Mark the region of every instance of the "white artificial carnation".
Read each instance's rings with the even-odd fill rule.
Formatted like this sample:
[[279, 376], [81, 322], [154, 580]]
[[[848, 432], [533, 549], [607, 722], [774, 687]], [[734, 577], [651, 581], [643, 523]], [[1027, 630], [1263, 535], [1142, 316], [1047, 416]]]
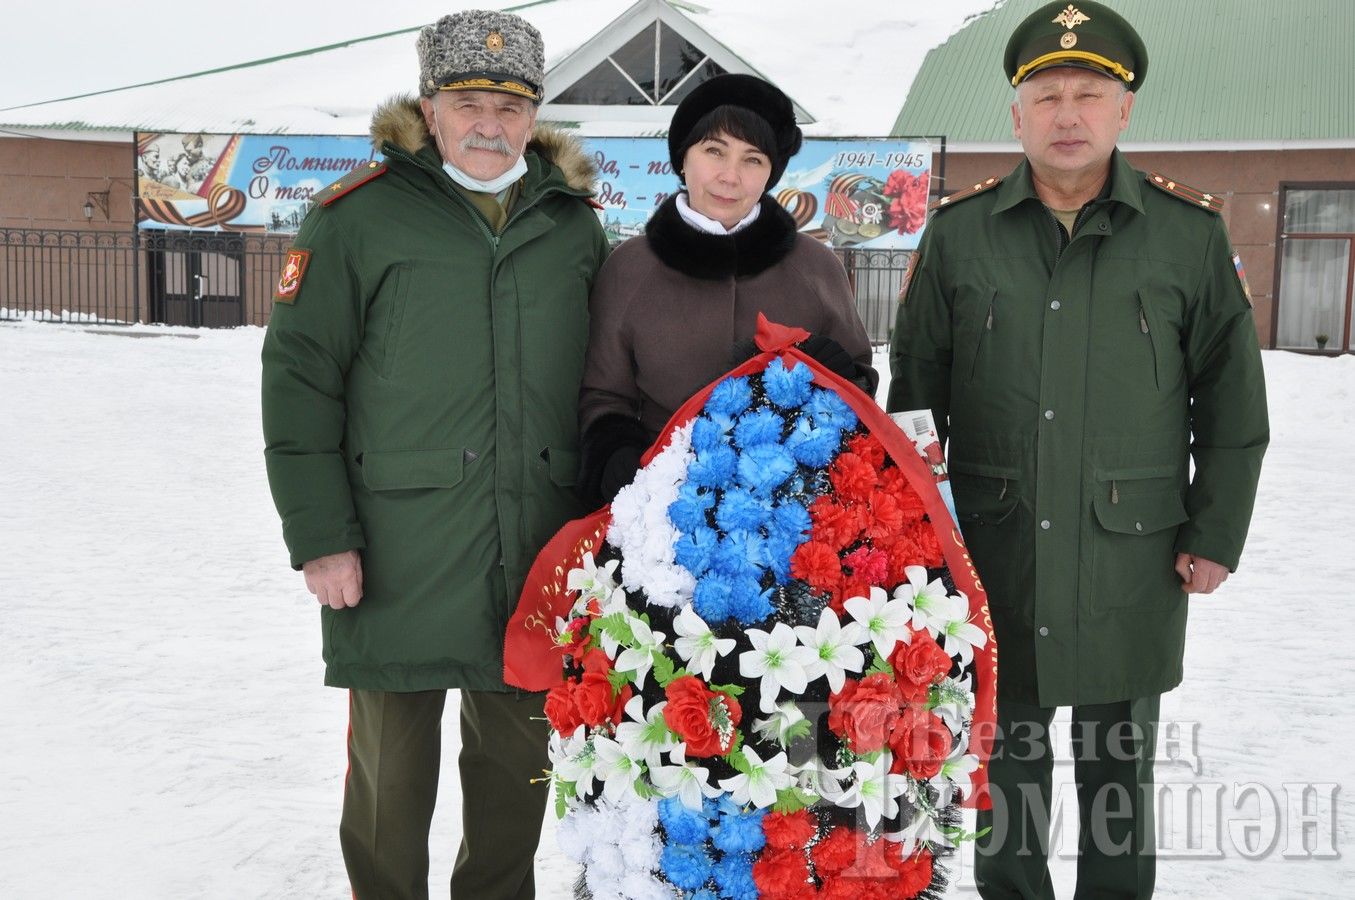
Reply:
[[668, 517], [668, 508], [677, 498], [679, 486], [685, 481], [688, 467], [695, 458], [690, 446], [692, 421], [674, 431], [668, 445], [637, 473], [633, 481], [618, 493], [611, 506], [612, 521], [606, 540], [621, 552], [621, 582], [628, 590], [643, 591], [651, 605], [663, 607], [684, 607], [690, 604], [695, 587], [695, 577], [676, 564], [674, 548], [680, 534]]
[[594, 806], [584, 805], [571, 810], [559, 821], [556, 831], [557, 842], [563, 852], [571, 861], [582, 864], [586, 863], [590, 849], [594, 841], [595, 824], [598, 814]]
[[621, 884], [622, 896], [631, 900], [674, 900], [677, 895], [673, 888], [660, 880], [649, 871], [633, 870], [626, 875]]

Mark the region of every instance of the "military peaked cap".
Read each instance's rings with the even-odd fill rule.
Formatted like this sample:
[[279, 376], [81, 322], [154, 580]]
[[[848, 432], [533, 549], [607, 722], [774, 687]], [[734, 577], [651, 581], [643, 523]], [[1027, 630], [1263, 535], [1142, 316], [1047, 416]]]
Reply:
[[1121, 80], [1130, 91], [1137, 91], [1144, 81], [1148, 64], [1147, 51], [1139, 35], [1127, 21], [1108, 7], [1089, 0], [1075, 4], [1060, 0], [1039, 8], [1020, 23], [1009, 38], [1004, 55], [1004, 68], [1012, 86], [1016, 86], [1036, 72], [1055, 66], [1072, 66], [1091, 70]]

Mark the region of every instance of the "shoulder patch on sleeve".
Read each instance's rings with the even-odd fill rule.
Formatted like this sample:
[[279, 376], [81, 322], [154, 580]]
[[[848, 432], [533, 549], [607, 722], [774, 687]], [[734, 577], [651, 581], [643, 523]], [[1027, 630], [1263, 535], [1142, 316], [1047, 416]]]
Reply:
[[1003, 179], [997, 176], [993, 176], [965, 187], [938, 199], [929, 204], [928, 209], [932, 211], [947, 207], [996, 187]]
[[1254, 302], [1250, 290], [1244, 267], [1239, 253], [1233, 252], [1232, 260], [1243, 290], [1249, 305], [1254, 308]]
[[905, 302], [908, 289], [915, 271], [917, 267], [920, 255], [920, 251], [914, 249], [908, 256], [905, 270], [897, 297], [898, 302], [901, 304]]
[[328, 206], [341, 197], [376, 178], [388, 170], [385, 163], [373, 160], [367, 164], [354, 169], [336, 181], [321, 190], [315, 199], [323, 206]]
[[1176, 197], [1192, 205], [1217, 213], [1221, 212], [1224, 205], [1224, 198], [1208, 192], [1204, 192], [1163, 175], [1156, 173], [1151, 173], [1145, 177], [1149, 183], [1163, 191]]
[[282, 271], [274, 295], [275, 302], [290, 304], [294, 304], [300, 289], [302, 280], [310, 259], [311, 251], [306, 249], [289, 248], [286, 255]]

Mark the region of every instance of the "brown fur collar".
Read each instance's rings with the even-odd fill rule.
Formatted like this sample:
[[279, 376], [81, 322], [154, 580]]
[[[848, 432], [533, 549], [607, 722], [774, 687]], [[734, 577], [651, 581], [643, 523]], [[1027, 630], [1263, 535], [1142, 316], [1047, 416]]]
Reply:
[[[543, 123], [538, 123], [528, 144], [528, 151], [534, 152], [544, 160], [560, 168], [568, 184], [577, 190], [594, 191], [597, 175], [597, 168], [594, 160], [584, 149], [580, 141], [574, 134]], [[417, 99], [411, 95], [395, 96], [379, 106], [373, 116], [370, 131], [374, 146], [378, 149], [387, 141], [412, 153], [418, 152], [431, 139]]]

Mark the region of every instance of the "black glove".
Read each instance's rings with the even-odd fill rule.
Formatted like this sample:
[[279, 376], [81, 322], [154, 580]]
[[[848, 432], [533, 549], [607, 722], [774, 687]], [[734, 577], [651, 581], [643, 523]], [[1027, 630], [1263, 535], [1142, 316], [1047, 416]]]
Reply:
[[640, 458], [654, 439], [634, 416], [617, 413], [607, 413], [594, 420], [587, 428], [580, 441], [580, 470], [578, 482], [579, 492], [586, 503], [594, 508], [611, 501], [619, 489], [632, 481], [639, 466]]
[[831, 338], [818, 334], [812, 334], [797, 345], [801, 351], [807, 354], [829, 370], [845, 379], [852, 380], [857, 376], [856, 364], [850, 354], [838, 343]]

